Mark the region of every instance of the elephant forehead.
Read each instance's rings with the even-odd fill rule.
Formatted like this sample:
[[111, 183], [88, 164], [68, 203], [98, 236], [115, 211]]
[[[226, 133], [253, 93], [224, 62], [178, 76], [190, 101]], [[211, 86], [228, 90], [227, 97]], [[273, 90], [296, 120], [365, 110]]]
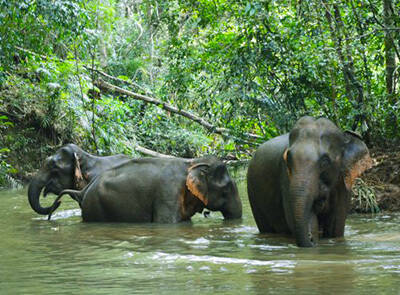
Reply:
[[319, 138], [319, 144], [321, 148], [331, 155], [335, 154], [340, 153], [342, 152], [343, 144], [344, 143], [342, 134], [341, 133], [333, 132], [322, 132]]
[[333, 148], [337, 148], [343, 144], [343, 137], [341, 133], [336, 130], [329, 130], [317, 128], [315, 125], [311, 128], [307, 128], [290, 134], [289, 141], [289, 146], [299, 145], [299, 146], [303, 145], [312, 148], [329, 150]]
[[320, 118], [316, 120], [310, 117], [306, 117], [299, 120], [294, 126], [290, 134], [290, 138], [295, 141], [297, 138], [312, 137], [317, 137], [326, 132], [329, 133], [339, 133], [338, 127], [329, 120], [325, 118]]
[[340, 161], [342, 153], [342, 149], [340, 144], [335, 141], [324, 140], [319, 137], [314, 138], [310, 138], [307, 140], [294, 142], [289, 148], [291, 158], [296, 161], [295, 159], [311, 163], [316, 162], [324, 156], [328, 156], [332, 160], [336, 162]]
[[289, 135], [289, 144], [291, 145], [295, 143], [295, 142], [304, 141], [308, 141], [315, 137], [316, 137], [318, 131], [315, 125], [314, 124], [307, 125], [307, 127], [302, 127], [300, 128], [297, 126], [293, 128]]
[[319, 155], [318, 145], [314, 142], [306, 142], [308, 143], [300, 144], [296, 143], [292, 146], [291, 146], [289, 150], [290, 152], [289, 157], [290, 155], [291, 159], [289, 162], [296, 166], [300, 165], [301, 166], [305, 165], [309, 165], [318, 161]]

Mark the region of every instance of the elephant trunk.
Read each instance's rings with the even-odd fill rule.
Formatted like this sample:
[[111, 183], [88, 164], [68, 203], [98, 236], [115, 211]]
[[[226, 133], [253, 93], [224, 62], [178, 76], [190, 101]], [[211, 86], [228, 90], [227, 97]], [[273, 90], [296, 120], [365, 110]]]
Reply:
[[309, 223], [310, 213], [309, 213], [305, 203], [301, 201], [293, 203], [296, 208], [293, 209], [294, 213], [293, 214], [293, 229], [297, 244], [300, 247], [311, 247], [312, 245], [309, 228]]
[[45, 215], [49, 215], [51, 207], [42, 207], [39, 200], [42, 189], [46, 186], [46, 181], [35, 177], [36, 178], [33, 178], [29, 185], [28, 192], [28, 197], [29, 203], [32, 209], [39, 214]]
[[225, 219], [240, 219], [242, 216], [242, 205], [241, 201], [239, 197], [237, 186], [235, 182], [233, 180], [232, 185], [233, 183], [233, 188], [231, 193], [229, 197], [228, 198], [223, 210], [220, 211], [223, 215]]
[[309, 247], [313, 246], [313, 239], [318, 239], [318, 237], [311, 237], [316, 232], [311, 227], [315, 226], [315, 220], [316, 216], [312, 211], [313, 201], [317, 192], [315, 186], [312, 181], [300, 182], [293, 181], [290, 189], [292, 198], [292, 229], [296, 238], [297, 245], [300, 247]]
[[240, 200], [239, 197], [236, 197], [233, 201], [227, 204], [223, 210], [221, 210], [221, 212], [225, 219], [240, 219], [242, 216], [242, 205]]

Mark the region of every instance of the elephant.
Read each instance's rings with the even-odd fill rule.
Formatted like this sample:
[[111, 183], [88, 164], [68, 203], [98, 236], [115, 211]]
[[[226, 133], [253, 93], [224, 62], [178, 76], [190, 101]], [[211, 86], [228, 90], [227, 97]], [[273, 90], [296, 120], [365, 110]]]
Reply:
[[188, 159], [180, 158], [136, 158], [121, 165], [110, 169], [104, 172], [91, 181], [82, 191], [72, 190], [65, 190], [60, 193], [53, 206], [60, 201], [63, 195], [68, 194], [80, 204], [82, 211], [82, 218], [84, 222], [118, 222], [141, 223], [147, 222], [164, 223], [175, 223], [188, 220], [196, 213], [200, 213], [205, 209], [212, 211], [220, 211], [225, 219], [240, 219], [242, 215], [242, 204], [240, 200], [236, 183], [229, 175], [226, 165], [218, 158], [214, 156], [206, 156], [201, 158]]
[[298, 247], [311, 247], [318, 241], [321, 230], [323, 237], [339, 237], [344, 235], [345, 223], [350, 206], [351, 190], [355, 178], [371, 167], [372, 162], [367, 146], [356, 133], [347, 131], [343, 132], [327, 118], [315, 118], [306, 116], [299, 119], [290, 132], [264, 142], [254, 153], [249, 165], [247, 177], [247, 186], [249, 202], [258, 228], [261, 233], [286, 233], [294, 235]]
[[48, 207], [42, 207], [39, 200], [41, 192], [44, 188], [43, 194], [45, 198], [49, 193], [53, 193], [57, 195], [64, 189], [74, 189], [81, 190], [94, 178], [102, 172], [112, 167], [119, 165], [132, 159], [131, 157], [124, 155], [117, 155], [102, 157], [94, 156], [84, 151], [75, 144], [67, 144], [59, 149], [54, 155], [47, 158], [37, 173], [30, 182], [28, 189], [28, 197], [29, 203], [32, 209], [39, 214], [48, 215], [52, 206]]

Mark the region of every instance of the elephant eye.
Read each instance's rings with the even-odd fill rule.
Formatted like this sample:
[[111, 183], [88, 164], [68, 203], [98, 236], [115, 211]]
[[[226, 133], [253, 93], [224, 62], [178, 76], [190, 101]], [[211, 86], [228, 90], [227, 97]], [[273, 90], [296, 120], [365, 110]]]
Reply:
[[53, 170], [60, 170], [65, 171], [66, 169], [70, 169], [71, 165], [71, 164], [65, 161], [54, 161], [53, 166]]
[[326, 155], [324, 155], [320, 160], [320, 165], [321, 169], [325, 169], [330, 167], [331, 163], [331, 162], [328, 156]]
[[57, 169], [58, 167], [58, 166], [57, 162], [52, 159], [49, 163], [50, 167], [53, 169]]

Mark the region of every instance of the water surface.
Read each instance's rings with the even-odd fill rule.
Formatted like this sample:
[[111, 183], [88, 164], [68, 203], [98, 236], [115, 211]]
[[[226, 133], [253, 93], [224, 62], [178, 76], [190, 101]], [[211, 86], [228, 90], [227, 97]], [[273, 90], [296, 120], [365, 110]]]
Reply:
[[[81, 221], [79, 207], [74, 201], [66, 199], [50, 221], [32, 211], [28, 205], [26, 190], [0, 190], [0, 294], [215, 294], [367, 294], [372, 291], [378, 294], [400, 294], [400, 214], [352, 215], [348, 219], [345, 237], [333, 240], [323, 240], [318, 246], [311, 249], [299, 249], [291, 237], [259, 234], [250, 210], [243, 177], [239, 177], [239, 188], [244, 207], [244, 216], [242, 221], [224, 221], [221, 214], [213, 212], [208, 219], [198, 214], [189, 222], [172, 225], [142, 224], [86, 224]], [[47, 203], [53, 200], [51, 195]]]

